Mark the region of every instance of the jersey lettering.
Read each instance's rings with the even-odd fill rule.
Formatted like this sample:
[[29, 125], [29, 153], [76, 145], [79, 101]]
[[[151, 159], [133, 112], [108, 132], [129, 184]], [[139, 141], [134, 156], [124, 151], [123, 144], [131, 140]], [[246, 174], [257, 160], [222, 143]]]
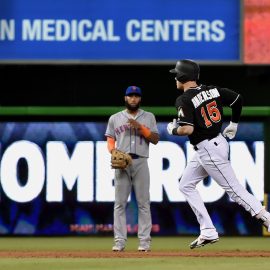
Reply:
[[121, 125], [115, 128], [114, 131], [117, 135], [119, 135], [124, 132], [130, 129], [130, 127], [126, 124], [122, 124], [124, 125]]
[[195, 108], [195, 109], [200, 106], [203, 102], [213, 99], [220, 96], [220, 95], [217, 89], [216, 88], [212, 88], [214, 89], [211, 89], [199, 92], [196, 96], [194, 96], [191, 100]]
[[[206, 103], [207, 113], [206, 112], [204, 107], [201, 108], [201, 114], [204, 119], [205, 125], [207, 128], [211, 126], [212, 126], [212, 122], [216, 123], [220, 121], [221, 119], [221, 114], [218, 108], [217, 109], [217, 105], [216, 101], [213, 101], [207, 104]], [[207, 117], [209, 116], [209, 118]], [[208, 113], [208, 116], [207, 115]]]

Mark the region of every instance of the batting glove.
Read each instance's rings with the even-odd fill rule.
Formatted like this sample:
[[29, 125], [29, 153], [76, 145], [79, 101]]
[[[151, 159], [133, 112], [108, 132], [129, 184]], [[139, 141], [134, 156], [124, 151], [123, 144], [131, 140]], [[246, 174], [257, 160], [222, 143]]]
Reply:
[[176, 135], [177, 133], [178, 123], [177, 125], [176, 119], [173, 119], [173, 122], [168, 123], [167, 128], [168, 133], [171, 135]]
[[235, 136], [237, 131], [238, 123], [230, 122], [230, 124], [224, 129], [223, 134], [224, 137], [228, 137], [229, 139], [233, 139]]

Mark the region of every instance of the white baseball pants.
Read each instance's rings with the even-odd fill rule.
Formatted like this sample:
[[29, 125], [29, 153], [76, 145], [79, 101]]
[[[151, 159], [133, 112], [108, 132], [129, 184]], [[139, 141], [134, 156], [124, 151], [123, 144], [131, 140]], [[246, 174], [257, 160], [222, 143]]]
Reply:
[[218, 234], [214, 226], [200, 195], [196, 189], [196, 185], [206, 177], [209, 175], [225, 190], [231, 199], [243, 207], [254, 216], [260, 212], [263, 208], [262, 204], [239, 183], [228, 159], [229, 151], [229, 145], [226, 139], [220, 134], [218, 136], [210, 140], [205, 140], [196, 145], [197, 149], [196, 153], [185, 169], [179, 184], [179, 188], [194, 212], [200, 225], [201, 235], [211, 239], [218, 237]]

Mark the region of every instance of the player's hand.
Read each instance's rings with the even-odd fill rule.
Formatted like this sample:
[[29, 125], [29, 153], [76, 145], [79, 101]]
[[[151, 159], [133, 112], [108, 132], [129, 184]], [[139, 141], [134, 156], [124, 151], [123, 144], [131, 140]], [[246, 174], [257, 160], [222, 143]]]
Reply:
[[173, 130], [178, 127], [176, 120], [177, 119], [173, 119], [173, 122], [168, 123], [167, 128], [168, 133], [171, 135], [173, 135]]
[[140, 129], [141, 128], [141, 124], [137, 121], [133, 119], [128, 119], [128, 122], [129, 126], [135, 129]]
[[237, 131], [238, 123], [230, 122], [230, 124], [224, 129], [223, 134], [224, 137], [228, 137], [229, 139], [233, 139], [235, 136]]

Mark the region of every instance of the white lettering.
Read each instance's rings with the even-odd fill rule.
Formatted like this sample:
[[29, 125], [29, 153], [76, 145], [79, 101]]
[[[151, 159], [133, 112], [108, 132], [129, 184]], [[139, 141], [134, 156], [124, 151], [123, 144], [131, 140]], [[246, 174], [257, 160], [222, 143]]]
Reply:
[[[186, 164], [186, 159], [183, 150], [180, 146], [175, 143], [171, 142], [159, 142], [157, 146], [151, 145], [150, 150], [149, 157], [150, 179], [150, 195], [151, 201], [158, 202], [163, 201], [163, 189], [166, 194], [169, 200], [169, 201], [176, 202], [185, 201], [183, 194], [179, 190], [178, 186], [180, 178], [182, 174]], [[168, 167], [163, 168], [164, 163], [168, 165]]]
[[1, 21], [0, 19], [0, 41], [9, 40], [9, 41], [13, 41], [15, 38], [15, 19], [7, 20], [2, 19]]
[[114, 32], [114, 21], [112, 20], [108, 20], [107, 25], [107, 32], [108, 36], [107, 40], [110, 41], [120, 41], [120, 36], [115, 35]]
[[[45, 180], [45, 169], [44, 162], [41, 149], [35, 144], [28, 141], [17, 141], [10, 145], [6, 150], [3, 155], [1, 165], [1, 182], [3, 190], [8, 197], [13, 200], [21, 203], [28, 202], [32, 200], [38, 196], [42, 190]], [[28, 176], [27, 181], [25, 185], [21, 185], [20, 181], [17, 174], [17, 166], [20, 159], [25, 159], [28, 167]]]
[[225, 37], [225, 33], [223, 29], [225, 25], [223, 21], [217, 20], [212, 21], [202, 20], [137, 20], [129, 20], [126, 25], [126, 35], [128, 40], [132, 42], [136, 42], [140, 41], [149, 42], [170, 41], [171, 40], [175, 42], [181, 41], [188, 42], [219, 42], [223, 41]]
[[248, 185], [251, 191], [258, 200], [263, 201], [264, 191], [264, 150], [264, 146], [263, 142], [254, 142], [255, 154], [255, 161], [253, 158], [245, 142], [230, 142], [230, 157], [232, 166], [235, 171], [236, 176], [241, 184], [245, 187]]
[[76, 41], [78, 39], [77, 26], [77, 22], [76, 20], [72, 20], [71, 23], [71, 39], [72, 41]]
[[167, 20], [166, 19], [162, 25], [162, 23], [161, 21], [157, 21], [155, 26], [154, 39], [154, 40], [159, 41], [169, 41], [169, 21]]
[[32, 20], [25, 19], [22, 23], [22, 40], [41, 41], [68, 41], [66, 40], [76, 41], [78, 40], [83, 42], [100, 40], [103, 41], [109, 41], [114, 42], [120, 40], [120, 37], [114, 34], [114, 24], [113, 20], [104, 21], [102, 20], [97, 20], [93, 22], [89, 20], [84, 19], [79, 21], [75, 20], [67, 21], [69, 20], [54, 20], [50, 19], [42, 20]]
[[212, 29], [213, 33], [211, 35], [211, 39], [215, 42], [220, 42], [224, 40], [225, 38], [225, 31], [222, 29], [225, 27], [225, 23], [223, 21], [219, 20], [214, 20], [216, 21], [213, 21], [211, 25], [212, 25]]
[[210, 89], [209, 91], [212, 97], [215, 98], [220, 96], [220, 95], [217, 89], [215, 87], [214, 89]]
[[153, 35], [154, 31], [154, 21], [152, 20], [143, 20], [142, 23], [141, 31], [142, 33], [141, 37], [142, 41], [146, 42], [149, 41], [154, 41], [154, 33]]
[[42, 35], [42, 39], [45, 41], [54, 41], [55, 39], [55, 29], [54, 31], [55, 20], [43, 20], [43, 25], [42, 29], [43, 29]]
[[215, 97], [221, 96], [216, 88], [208, 90], [199, 92], [198, 94], [191, 99], [194, 106], [196, 108], [202, 104], [204, 102], [210, 99], [217, 98]]
[[184, 20], [183, 29], [183, 40], [186, 42], [192, 42], [196, 41], [195, 35], [196, 33], [196, 24], [194, 20], [186, 20], [185, 22]]
[[59, 41], [65, 41], [69, 39], [71, 33], [70, 32], [71, 30], [69, 22], [65, 20], [58, 20], [56, 25], [55, 36], [56, 40]]
[[92, 35], [90, 31], [90, 30], [92, 26], [92, 22], [88, 20], [81, 20], [78, 24], [78, 34], [79, 40], [83, 41], [87, 41], [91, 40], [91, 35]]
[[179, 41], [180, 37], [179, 39], [180, 35], [180, 27], [183, 23], [183, 21], [179, 20], [171, 20], [173, 21], [169, 21], [169, 22], [173, 29], [172, 28], [173, 41]]
[[139, 41], [140, 37], [141, 36], [139, 31], [137, 29], [141, 28], [140, 27], [140, 22], [137, 20], [129, 20], [126, 27], [126, 35], [128, 40], [132, 42], [134, 42]]
[[[162, 41], [166, 42], [170, 41], [179, 42], [220, 42], [225, 39], [224, 22], [220, 20], [206, 21], [208, 20], [150, 20], [152, 19], [138, 20], [132, 19], [127, 21], [126, 26], [126, 37], [129, 42], [158, 42]], [[68, 41], [66, 40], [87, 42], [91, 41], [116, 42], [120, 41], [121, 37], [115, 34], [114, 20], [99, 20], [92, 21], [87, 19], [77, 20], [62, 20], [46, 19], [42, 20], [38, 19], [33, 20], [25, 19], [22, 22], [22, 40], [39, 41]], [[15, 20], [8, 21], [0, 20], [0, 40], [6, 38], [13, 40], [15, 37]]]
[[93, 163], [93, 142], [78, 142], [76, 145], [71, 158], [69, 158], [68, 151], [66, 145], [62, 142], [56, 142], [48, 142], [47, 145], [47, 196], [46, 194], [47, 201], [54, 202], [59, 202], [63, 200], [63, 182], [65, 182], [68, 190], [72, 190], [72, 189], [77, 181], [77, 200], [81, 202], [93, 201], [93, 170], [94, 172]]
[[[28, 202], [39, 196], [44, 187], [46, 190], [46, 200], [49, 202], [60, 202], [64, 200], [64, 186], [69, 190], [77, 189], [77, 201], [84, 202], [89, 202], [94, 201], [94, 188], [95, 186], [95, 201], [100, 202], [114, 202], [114, 186], [113, 184], [114, 172], [110, 167], [110, 155], [107, 149], [107, 145], [105, 141], [97, 141], [94, 149], [94, 143], [90, 141], [77, 142], [75, 146], [72, 154], [70, 154], [64, 142], [58, 141], [48, 141], [46, 149], [46, 154], [44, 154], [38, 145], [29, 141], [17, 141], [7, 147], [3, 153], [1, 163], [1, 169], [0, 173], [2, 189], [6, 196], [15, 201], [21, 203]], [[162, 141], [157, 145], [150, 145], [150, 156], [148, 160], [150, 172], [150, 197], [152, 202], [162, 202], [165, 194], [169, 201], [174, 202], [184, 202], [185, 198], [179, 190], [178, 183], [187, 163], [194, 154], [193, 146], [187, 141], [185, 146], [186, 156], [182, 148], [177, 143], [166, 141]], [[230, 142], [231, 149], [230, 154], [231, 163], [236, 175], [240, 182], [245, 188], [247, 185], [256, 198], [263, 201], [264, 189], [264, 142], [260, 141], [254, 142], [253, 146], [254, 152], [254, 159], [245, 142], [238, 141]], [[218, 186], [214, 180], [210, 178], [207, 182], [202, 181], [196, 186], [205, 203], [219, 200], [223, 196], [225, 192], [222, 188]], [[23, 159], [27, 165], [27, 179], [21, 179], [21, 177], [18, 165]], [[94, 175], [96, 176], [94, 185]], [[241, 158], [238, 157], [241, 152]], [[47, 178], [45, 182], [45, 174]]]
[[26, 19], [22, 21], [22, 39], [23, 41], [28, 40], [32, 41], [34, 40], [38, 41], [41, 40], [41, 20], [34, 20], [32, 24], [31, 21], [27, 19]]
[[198, 22], [197, 20], [197, 25], [196, 40], [199, 41], [203, 41], [203, 40], [208, 42], [211, 41], [210, 36], [210, 23], [208, 21], [204, 20], [199, 20]]
[[95, 41], [99, 39], [104, 41], [107, 40], [105, 26], [102, 20], [97, 20], [95, 26], [95, 28], [93, 30], [93, 35], [92, 40]]
[[104, 166], [104, 164], [110, 164], [110, 160], [111, 156], [108, 151], [107, 148], [107, 142], [97, 142], [96, 145], [96, 201], [101, 202], [113, 202], [115, 199], [115, 193], [113, 184], [114, 174], [114, 170], [111, 169], [109, 165], [108, 166]]

